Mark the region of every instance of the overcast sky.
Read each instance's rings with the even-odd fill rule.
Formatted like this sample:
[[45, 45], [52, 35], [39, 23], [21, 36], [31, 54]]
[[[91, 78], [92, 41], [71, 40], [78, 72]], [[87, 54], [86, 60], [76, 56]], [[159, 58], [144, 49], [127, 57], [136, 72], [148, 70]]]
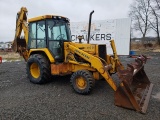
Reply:
[[55, 14], [64, 16], [69, 18], [71, 22], [88, 21], [89, 14], [93, 9], [95, 12], [93, 15], [93, 20], [101, 20], [112, 19], [127, 18], [128, 16], [129, 7], [133, 0], [0, 0], [0, 42], [12, 41], [14, 39], [15, 29], [16, 25], [15, 24], [17, 11], [18, 12], [22, 6], [27, 7], [28, 11], [28, 18], [29, 18], [41, 15], [50, 14]]

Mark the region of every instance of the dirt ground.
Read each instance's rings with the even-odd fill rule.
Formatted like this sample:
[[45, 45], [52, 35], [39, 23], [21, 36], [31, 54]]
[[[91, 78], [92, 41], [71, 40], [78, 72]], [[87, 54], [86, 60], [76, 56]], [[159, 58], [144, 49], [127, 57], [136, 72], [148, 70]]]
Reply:
[[[0, 120], [54, 120], [52, 119], [59, 120], [123, 120], [121, 119], [128, 120], [158, 120], [160, 117], [160, 73], [159, 75], [160, 67], [160, 53], [144, 53], [150, 57], [145, 66], [145, 70], [150, 80], [154, 85], [149, 105], [146, 114], [141, 114], [132, 110], [121, 108], [114, 105], [114, 92], [111, 88], [106, 81], [101, 80], [96, 82], [95, 88], [90, 95], [80, 95], [76, 93], [71, 89], [70, 82], [70, 76], [64, 77], [53, 77], [52, 81], [46, 84], [38, 85], [30, 83], [27, 77], [25, 68], [26, 64], [24, 61], [10, 62], [5, 62], [0, 65]], [[125, 56], [121, 56], [120, 59], [124, 65], [133, 61], [133, 58], [129, 58]], [[115, 81], [119, 81], [117, 75], [112, 76]]]

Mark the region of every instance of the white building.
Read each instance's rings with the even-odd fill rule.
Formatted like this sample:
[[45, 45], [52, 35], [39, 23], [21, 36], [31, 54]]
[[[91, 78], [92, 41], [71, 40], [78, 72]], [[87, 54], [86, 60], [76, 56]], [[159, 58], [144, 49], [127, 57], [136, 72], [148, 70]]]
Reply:
[[11, 42], [7, 42], [5, 43], [1, 42], [0, 45], [0, 50], [11, 49]]

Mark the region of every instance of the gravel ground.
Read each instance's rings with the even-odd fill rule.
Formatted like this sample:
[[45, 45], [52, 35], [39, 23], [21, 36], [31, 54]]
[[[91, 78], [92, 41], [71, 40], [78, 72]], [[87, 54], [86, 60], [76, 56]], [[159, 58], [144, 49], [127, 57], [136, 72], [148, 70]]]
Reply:
[[[156, 120], [160, 119], [160, 79], [159, 81], [160, 76], [159, 72], [160, 68], [160, 53], [149, 53], [148, 55], [152, 57], [150, 58], [145, 66], [145, 70], [150, 80], [154, 85], [148, 109], [146, 114], [141, 114], [132, 110], [121, 108], [114, 105], [114, 92], [111, 88], [105, 81], [101, 80], [96, 82], [96, 86], [90, 95], [80, 95], [74, 92], [71, 88], [69, 80], [69, 76], [65, 77], [54, 77], [52, 82], [42, 85], [38, 85], [30, 83], [26, 76], [25, 65], [26, 63], [22, 61], [12, 62], [5, 62], [0, 65], [0, 120], [45, 120], [65, 120], [63, 119], [70, 120], [77, 120], [75, 119], [84, 120], [107, 120], [111, 119], [118, 120], [124, 119], [125, 120]], [[135, 59], [131, 58], [123, 57], [120, 58], [123, 64], [129, 63]], [[117, 76], [113, 75], [113, 80], [118, 80]]]

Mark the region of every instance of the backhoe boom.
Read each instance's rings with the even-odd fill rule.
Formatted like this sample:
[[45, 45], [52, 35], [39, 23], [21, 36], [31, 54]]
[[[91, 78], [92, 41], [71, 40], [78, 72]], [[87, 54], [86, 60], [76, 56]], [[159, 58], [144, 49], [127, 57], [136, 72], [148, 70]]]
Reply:
[[[26, 62], [28, 58], [28, 53], [26, 49], [26, 47], [28, 43], [28, 30], [29, 32], [28, 28], [27, 17], [27, 12], [28, 12], [26, 8], [24, 7], [20, 8], [22, 9], [17, 13], [16, 23], [16, 27], [14, 40], [12, 44], [12, 48], [14, 51], [19, 53], [25, 60]], [[22, 30], [24, 33], [24, 38], [21, 38]]]

